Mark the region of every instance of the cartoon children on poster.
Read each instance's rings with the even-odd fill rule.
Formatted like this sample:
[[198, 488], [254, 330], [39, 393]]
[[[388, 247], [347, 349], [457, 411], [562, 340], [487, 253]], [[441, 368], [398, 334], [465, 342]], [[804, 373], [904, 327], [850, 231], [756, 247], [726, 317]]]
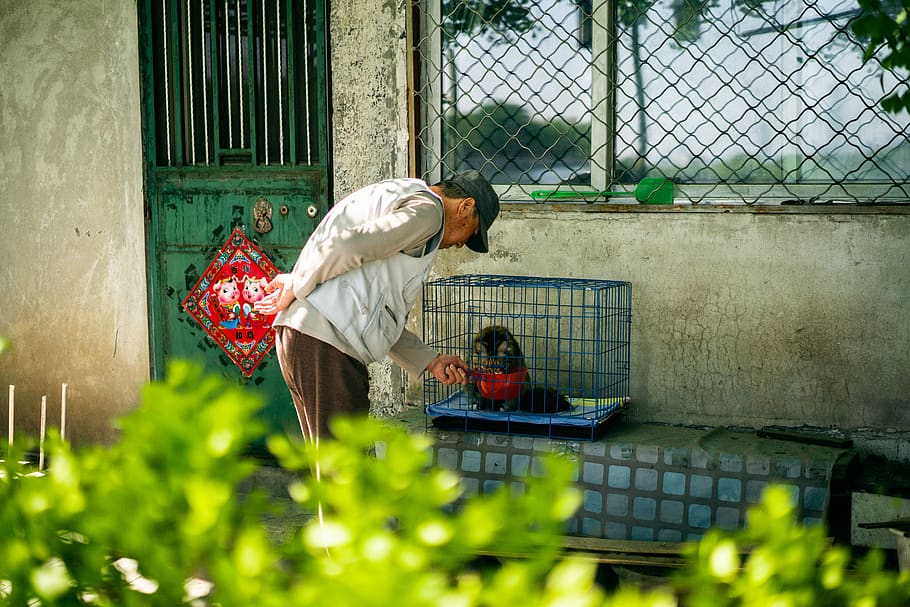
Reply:
[[274, 343], [274, 332], [271, 325], [274, 316], [266, 316], [254, 310], [254, 304], [265, 296], [265, 286], [278, 272], [273, 263], [237, 228], [183, 302], [183, 306], [248, 377], [265, 356]]
[[225, 329], [252, 328], [254, 324], [269, 327], [266, 317], [254, 310], [254, 304], [265, 296], [265, 286], [269, 283], [265, 277], [253, 277], [245, 275], [239, 279], [235, 276], [218, 280], [212, 287], [211, 297], [217, 304], [216, 308], [218, 312], [219, 326]]

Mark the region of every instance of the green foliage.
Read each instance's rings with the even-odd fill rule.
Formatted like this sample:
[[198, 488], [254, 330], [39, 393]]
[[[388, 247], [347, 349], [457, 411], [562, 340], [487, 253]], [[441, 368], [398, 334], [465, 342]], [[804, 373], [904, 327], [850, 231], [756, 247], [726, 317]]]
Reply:
[[910, 67], [910, 0], [859, 0], [860, 14], [852, 23], [852, 29], [863, 44], [864, 50], [863, 59], [867, 62], [878, 56], [882, 68], [904, 73], [902, 84], [899, 89], [882, 99], [881, 105], [884, 110], [891, 113], [898, 113], [902, 110], [910, 111], [910, 85], [906, 74]]
[[749, 512], [747, 526], [734, 534], [711, 529], [698, 544], [691, 546], [689, 557], [691, 566], [676, 577], [676, 589], [686, 598], [685, 603], [694, 607], [716, 607], [731, 606], [756, 607], [875, 606], [884, 607], [910, 604], [910, 576], [885, 571], [881, 552], [874, 552], [853, 564], [847, 547], [831, 545], [822, 525], [802, 526], [797, 523], [791, 492], [781, 486], [773, 486], [766, 491], [761, 503]]
[[[224, 565], [243, 542], [265, 540], [265, 533], [257, 518], [234, 499], [237, 483], [254, 469], [252, 463], [241, 460], [240, 453], [261, 430], [251, 419], [259, 401], [214, 377], [204, 377], [199, 369], [183, 364], [172, 365], [167, 382], [147, 386], [143, 394], [144, 405], [122, 420], [122, 440], [109, 449], [98, 446], [75, 453], [52, 432], [47, 439], [50, 466], [45, 474], [36, 473], [22, 462], [27, 443], [18, 441], [0, 471], [0, 578], [8, 588], [8, 605], [26, 605], [35, 597], [44, 605], [79, 605], [92, 598], [96, 605], [178, 605], [183, 602], [185, 581], [201, 574], [232, 593], [237, 602], [244, 596], [254, 605], [249, 589], [231, 587], [239, 573]], [[118, 568], [121, 557], [139, 561], [139, 573], [157, 586], [153, 599], [132, 589]]]
[[[273, 438], [269, 445], [288, 469], [317, 472], [322, 482], [294, 484], [292, 493], [308, 511], [322, 512], [299, 531], [301, 554], [295, 555], [294, 566], [307, 581], [294, 597], [294, 605], [550, 605], [570, 597], [581, 605], [592, 604], [597, 598], [591, 565], [577, 562], [556, 563], [560, 550], [556, 540], [564, 522], [579, 505], [579, 493], [571, 486], [572, 464], [551, 456], [541, 474], [527, 478], [523, 492], [517, 495], [508, 485], [495, 493], [462, 500], [459, 476], [449, 471], [429, 466], [429, 437], [397, 431], [370, 420], [345, 420], [334, 425], [337, 441], [321, 444], [318, 454], [299, 448], [284, 438]], [[478, 555], [494, 550], [524, 555], [500, 568], [483, 570], [469, 567]], [[376, 445], [377, 457], [364, 456]]]
[[[750, 512], [747, 528], [735, 533], [712, 531], [689, 552], [689, 565], [656, 594], [625, 588], [609, 596], [596, 583], [593, 562], [565, 556], [559, 542], [564, 522], [580, 505], [573, 462], [557, 455], [545, 456], [520, 483], [466, 498], [457, 474], [431, 465], [429, 437], [365, 419], [339, 420], [334, 427], [336, 440], [323, 441], [318, 451], [284, 436], [268, 437], [268, 446], [295, 478], [288, 493], [310, 517], [293, 533], [279, 539], [267, 533], [262, 518], [276, 507], [257, 494], [238, 500], [238, 485], [256, 466], [243, 456], [244, 447], [263, 435], [254, 420], [259, 399], [185, 362], [171, 365], [166, 381], [145, 387], [142, 406], [121, 420], [122, 437], [115, 445], [74, 451], [52, 434], [48, 440], [50, 467], [41, 475], [21, 462], [29, 445], [19, 440], [0, 468], [0, 605], [173, 606], [177, 605], [385, 607], [389, 605], [457, 607], [493, 606], [672, 607], [680, 601], [695, 606], [901, 605], [910, 603], [910, 576], [887, 571], [878, 553], [854, 564], [846, 548], [830, 545], [822, 526], [800, 527], [788, 491], [771, 488], [762, 504]], [[186, 584], [193, 579], [210, 582], [212, 590], [204, 599], [190, 599]], [[476, 558], [489, 553], [516, 555], [490, 567]], [[123, 573], [132, 562], [137, 572]]]
[[442, 8], [444, 40], [447, 45], [459, 34], [470, 36], [483, 35], [493, 42], [511, 42], [517, 36], [533, 30], [536, 24], [532, 16], [528, 0], [444, 0]]

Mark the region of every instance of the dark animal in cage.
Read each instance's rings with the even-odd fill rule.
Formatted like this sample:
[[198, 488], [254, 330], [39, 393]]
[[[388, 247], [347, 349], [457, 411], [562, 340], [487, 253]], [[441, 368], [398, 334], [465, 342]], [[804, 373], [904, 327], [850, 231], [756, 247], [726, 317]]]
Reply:
[[425, 284], [423, 302], [423, 330], [425, 343], [442, 352], [458, 354], [473, 367], [469, 385], [445, 386], [429, 375], [424, 379], [424, 397], [428, 419], [434, 426], [452, 429], [594, 439], [608, 422], [626, 411], [629, 400], [631, 285], [626, 281], [481, 275], [466, 275], [438, 279]]
[[482, 328], [473, 339], [472, 358], [468, 361], [472, 368], [472, 375], [466, 390], [471, 403], [481, 410], [510, 411], [551, 414], [572, 409], [569, 401], [554, 388], [534, 385], [530, 378], [520, 346], [514, 336], [505, 326], [491, 325]]

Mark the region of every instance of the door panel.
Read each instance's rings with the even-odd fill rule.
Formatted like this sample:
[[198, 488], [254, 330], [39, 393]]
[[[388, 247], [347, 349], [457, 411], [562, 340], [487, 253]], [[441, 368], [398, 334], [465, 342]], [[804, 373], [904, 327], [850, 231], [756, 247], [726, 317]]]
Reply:
[[[290, 270], [302, 246], [328, 208], [330, 187], [325, 20], [326, 8], [323, 0], [282, 0], [268, 3], [250, 0], [142, 0], [140, 13], [144, 154], [146, 166], [146, 206], [150, 325], [153, 377], [162, 377], [171, 358], [192, 359], [261, 395], [266, 403], [260, 414], [271, 430], [299, 432], [296, 415], [273, 350], [247, 378], [182, 307], [182, 302], [233, 231], [238, 225], [282, 272]], [[256, 206], [271, 206], [270, 230], [257, 231]]]
[[[154, 349], [157, 373], [163, 372], [166, 361], [172, 358], [192, 359], [257, 392], [267, 401], [261, 415], [272, 431], [298, 431], [298, 424], [293, 406], [273, 350], [247, 379], [208, 335], [182, 307], [182, 302], [235, 228], [239, 226], [245, 233], [282, 272], [291, 270], [301, 248], [326, 210], [326, 196], [317, 199], [314, 190], [293, 191], [296, 183], [272, 180], [267, 183], [248, 183], [242, 186], [230, 181], [221, 188], [194, 188], [184, 183], [178, 187], [166, 182], [156, 196], [159, 229], [152, 264], [153, 273], [161, 287], [152, 303], [153, 331], [156, 341]], [[255, 231], [254, 205], [264, 198], [273, 206], [272, 229], [267, 234]]]

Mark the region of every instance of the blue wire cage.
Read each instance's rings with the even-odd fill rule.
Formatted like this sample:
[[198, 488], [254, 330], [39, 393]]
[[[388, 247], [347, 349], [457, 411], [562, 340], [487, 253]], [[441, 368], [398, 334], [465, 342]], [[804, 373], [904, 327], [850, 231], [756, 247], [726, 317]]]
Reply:
[[626, 412], [629, 403], [631, 284], [624, 281], [491, 275], [459, 275], [426, 282], [423, 293], [423, 337], [426, 344], [443, 353], [458, 355], [470, 363], [474, 358], [474, 338], [484, 327], [503, 326], [513, 335], [521, 349], [527, 374], [523, 381], [530, 387], [547, 389], [558, 394], [567, 405], [557, 412], [532, 412], [520, 410], [492, 410], [479, 406], [475, 386], [444, 385], [429, 374], [424, 378], [424, 402], [428, 423], [438, 428], [572, 439], [593, 440]]

